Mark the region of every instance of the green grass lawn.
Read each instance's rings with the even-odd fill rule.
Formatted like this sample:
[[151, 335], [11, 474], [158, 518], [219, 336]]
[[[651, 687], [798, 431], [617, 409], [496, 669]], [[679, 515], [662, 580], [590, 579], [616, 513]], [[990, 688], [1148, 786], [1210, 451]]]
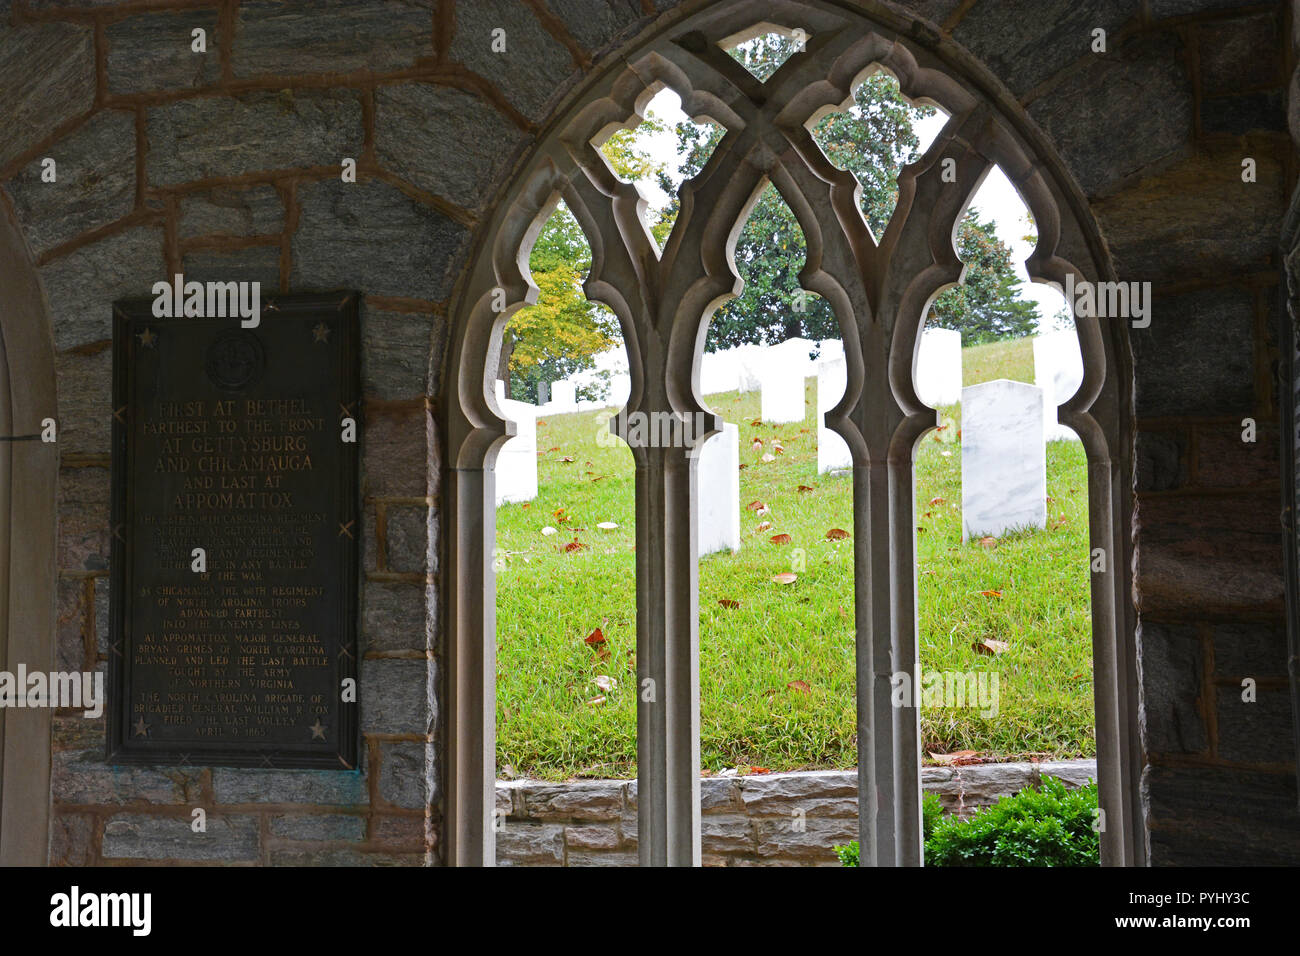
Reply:
[[[750, 426], [760, 413], [758, 393], [709, 396], [713, 408], [741, 427], [741, 504], [762, 500], [771, 513], [742, 512], [742, 550], [700, 560], [701, 760], [706, 772], [733, 767], [781, 770], [855, 766], [852, 539], [826, 540], [832, 527], [852, 531], [851, 478], [816, 474], [816, 381], [808, 380], [808, 417], [802, 424]], [[596, 412], [545, 418], [538, 422], [539, 497], [530, 503], [502, 506], [497, 513], [498, 761], [502, 773], [550, 778], [635, 775], [635, 542], [632, 455], [624, 445], [600, 445]], [[1084, 756], [1095, 753], [1089, 612], [1086, 461], [1079, 443], [1053, 442], [1047, 447], [1049, 529], [1009, 535], [994, 542], [961, 544], [961, 448], [933, 431], [920, 445], [916, 463], [917, 571], [922, 671], [997, 671], [1000, 710], [988, 719], [975, 710], [924, 708], [921, 715], [923, 751], [943, 754], [965, 749], [999, 759]], [[1028, 339], [964, 350], [966, 385], [1001, 377], [1032, 382], [1032, 349]], [[769, 464], [750, 448], [757, 436], [768, 452], [778, 439], [785, 451]], [[977, 653], [971, 645], [990, 638], [1008, 644], [997, 656]], [[799, 558], [803, 565], [794, 584], [775, 584], [772, 575], [791, 570]], [[949, 435], [959, 427], [959, 407], [941, 410], [955, 421]], [[791, 544], [770, 543], [775, 534], [790, 534]], [[586, 643], [598, 627], [606, 643]], [[598, 522], [615, 522], [617, 530], [599, 530]]]

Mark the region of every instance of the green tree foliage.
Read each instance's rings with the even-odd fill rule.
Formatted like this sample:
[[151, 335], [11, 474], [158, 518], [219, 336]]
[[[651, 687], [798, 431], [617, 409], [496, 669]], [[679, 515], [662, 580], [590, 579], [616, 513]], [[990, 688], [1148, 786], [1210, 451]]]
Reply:
[[[502, 366], [508, 369], [509, 394], [516, 399], [535, 402], [539, 383], [552, 382], [594, 366], [593, 356], [621, 341], [617, 319], [607, 308], [587, 301], [581, 286], [591, 264], [590, 248], [579, 225], [568, 208], [561, 202], [544, 226], [530, 254], [529, 267], [539, 292], [537, 304], [516, 311], [503, 333]], [[656, 174], [660, 165], [637, 143], [640, 133], [665, 130], [661, 121], [651, 115], [635, 130], [617, 130], [602, 147], [602, 153], [620, 178], [631, 181]]]
[[997, 237], [994, 222], [984, 222], [975, 211], [969, 211], [959, 226], [958, 254], [966, 266], [963, 282], [941, 293], [935, 300], [927, 317], [927, 325], [960, 331], [965, 346], [982, 344], [1004, 338], [1019, 338], [1033, 333], [1039, 326], [1039, 315], [1035, 303], [1016, 298], [1020, 282], [1015, 274], [1010, 249]]
[[[715, 350], [748, 343], [767, 344], [798, 336], [813, 339], [839, 337], [839, 325], [828, 304], [812, 294], [801, 295], [798, 275], [806, 260], [806, 243], [795, 217], [773, 185], [765, 187], [737, 239], [734, 260], [746, 284], [740, 296], [724, 304], [712, 319], [706, 348]], [[902, 166], [917, 159], [919, 144], [913, 125], [934, 113], [930, 107], [914, 108], [903, 98], [893, 78], [881, 72], [860, 84], [848, 109], [826, 115], [814, 129], [814, 138], [832, 163], [851, 172], [861, 186], [860, 205], [865, 219], [876, 236], [883, 234], [898, 199], [897, 176]], [[1010, 250], [996, 238], [991, 224], [980, 223], [972, 213], [959, 230], [959, 252], [968, 265], [965, 277], [969, 290], [949, 290], [936, 301], [930, 318], [934, 324], [963, 331], [969, 344], [1032, 331], [1038, 322], [1035, 306], [1015, 300], [1017, 283], [1010, 261]], [[682, 123], [675, 128], [681, 159], [674, 176], [660, 172], [660, 187], [675, 197], [652, 231], [663, 244], [679, 211], [675, 195], [678, 184], [699, 174], [726, 132], [717, 126]], [[731, 54], [764, 81], [797, 51], [794, 39], [768, 33], [732, 50]]]

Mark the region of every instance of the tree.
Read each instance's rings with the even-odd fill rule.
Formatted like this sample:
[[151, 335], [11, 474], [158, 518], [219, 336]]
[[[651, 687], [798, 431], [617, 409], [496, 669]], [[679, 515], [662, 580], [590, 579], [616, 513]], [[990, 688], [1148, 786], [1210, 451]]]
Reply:
[[[539, 292], [537, 304], [518, 310], [509, 321], [503, 335], [499, 376], [507, 381], [507, 395], [525, 400], [536, 400], [538, 384], [553, 382], [594, 366], [594, 356], [620, 342], [620, 328], [611, 310], [587, 300], [581, 287], [591, 264], [590, 248], [579, 224], [562, 201], [543, 227], [530, 254], [529, 267]], [[660, 165], [637, 143], [640, 132], [665, 130], [661, 120], [649, 115], [636, 130], [618, 130], [600, 148], [616, 174], [629, 181], [658, 173]]]
[[[768, 344], [798, 336], [813, 339], [839, 337], [839, 323], [827, 303], [815, 295], [800, 293], [799, 274], [806, 261], [807, 247], [796, 219], [774, 186], [765, 187], [737, 239], [734, 261], [746, 284], [740, 296], [722, 305], [712, 319], [707, 342], [709, 351], [747, 343]], [[865, 220], [878, 238], [885, 230], [898, 198], [897, 179], [900, 167], [917, 159], [919, 144], [913, 124], [933, 114], [931, 107], [915, 108], [906, 102], [892, 77], [878, 73], [860, 84], [848, 109], [826, 115], [813, 130], [815, 140], [832, 163], [852, 173], [861, 187], [860, 204]], [[1036, 307], [1014, 299], [1018, 283], [1011, 266], [1009, 250], [995, 237], [992, 224], [982, 224], [970, 213], [959, 229], [959, 255], [968, 264], [965, 275], [966, 291], [950, 290], [936, 301], [932, 322], [969, 333], [969, 342], [1028, 333], [1038, 324]], [[681, 159], [675, 177], [660, 173], [660, 186], [674, 198], [678, 185], [700, 173], [725, 133], [720, 127], [681, 123], [676, 129]], [[795, 40], [770, 33], [734, 48], [732, 55], [763, 80], [797, 51]], [[675, 197], [652, 231], [663, 244], [680, 207]]]
[[[828, 304], [818, 296], [802, 292], [797, 278], [807, 259], [806, 243], [795, 217], [774, 186], [768, 185], [761, 193], [737, 240], [734, 260], [745, 282], [741, 295], [721, 306], [711, 321], [707, 347], [712, 350], [750, 343], [767, 344], [798, 336], [813, 339], [839, 337], [839, 324]], [[812, 135], [832, 162], [852, 172], [861, 186], [860, 202], [865, 219], [877, 235], [883, 232], [896, 201], [898, 168], [914, 159], [919, 145], [912, 123], [933, 113], [929, 108], [915, 109], [904, 100], [892, 78], [880, 73], [861, 83], [848, 110], [824, 116]], [[675, 193], [680, 183], [698, 174], [726, 132], [719, 127], [681, 123], [676, 129], [681, 159], [674, 178], [662, 172], [659, 185], [674, 198], [653, 231], [663, 243], [680, 208]], [[768, 33], [731, 50], [732, 55], [757, 76], [766, 80], [798, 49], [795, 39]]]
[[1039, 326], [1039, 315], [1035, 303], [1016, 298], [1020, 281], [1014, 273], [1010, 249], [997, 237], [994, 222], [983, 222], [975, 211], [968, 211], [959, 227], [958, 252], [966, 267], [963, 283], [941, 293], [935, 300], [927, 317], [927, 325], [961, 331], [964, 345], [982, 344], [1004, 338], [1016, 338], [1031, 334]]

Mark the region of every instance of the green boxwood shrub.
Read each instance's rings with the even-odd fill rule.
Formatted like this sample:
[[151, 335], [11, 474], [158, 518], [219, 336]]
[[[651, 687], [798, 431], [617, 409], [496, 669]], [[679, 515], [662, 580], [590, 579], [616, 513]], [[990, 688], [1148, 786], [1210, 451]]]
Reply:
[[[1100, 840], [1094, 825], [1097, 818], [1098, 796], [1095, 782], [1071, 791], [1058, 779], [1045, 775], [1039, 789], [1029, 789], [1003, 799], [965, 820], [943, 816], [937, 796], [926, 794], [923, 801], [924, 863], [930, 866], [1100, 866]], [[843, 866], [857, 866], [860, 855], [857, 841], [834, 848]]]

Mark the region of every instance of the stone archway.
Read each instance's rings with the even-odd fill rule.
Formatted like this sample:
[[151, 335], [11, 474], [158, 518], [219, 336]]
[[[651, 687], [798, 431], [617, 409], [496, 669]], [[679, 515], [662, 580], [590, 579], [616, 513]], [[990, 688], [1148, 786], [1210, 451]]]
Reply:
[[[999, 84], [959, 49], [922, 49], [885, 17], [873, 20], [844, 4], [732, 0], [660, 28], [577, 92], [499, 201], [456, 294], [444, 416], [447, 444], [448, 699], [447, 860], [468, 866], [493, 862], [494, 694], [493, 463], [509, 431], [488, 386], [504, 326], [513, 311], [535, 300], [525, 263], [535, 235], [561, 196], [583, 226], [594, 254], [587, 295], [610, 306], [621, 319], [632, 373], [631, 398], [613, 427], [626, 441], [630, 414], [705, 415], [710, 428], [686, 448], [634, 448], [637, 468], [637, 678], [655, 691], [638, 709], [639, 851], [643, 866], [700, 862], [696, 542], [671, 530], [690, 526], [695, 447], [720, 425], [697, 393], [700, 355], [711, 310], [738, 288], [730, 249], [758, 193], [770, 180], [794, 212], [809, 244], [802, 285], [829, 300], [840, 322], [848, 368], [846, 395], [826, 420], [848, 442], [854, 457], [860, 824], [864, 863], [913, 866], [921, 862], [918, 713], [889, 704], [889, 674], [917, 666], [911, 450], [936, 417], [916, 396], [912, 377], [926, 305], [961, 274], [951, 236], [972, 194], [995, 163], [1016, 185], [1039, 226], [1039, 243], [1027, 266], [1032, 278], [1050, 282], [1112, 280], [1113, 269], [1081, 193], [1052, 149], [1016, 105], [991, 93]], [[1089, 457], [1091, 541], [1108, 559], [1092, 580], [1095, 692], [1105, 862], [1131, 865], [1145, 862], [1138, 789], [1137, 678], [1129, 594], [1129, 540], [1131, 364], [1124, 327], [1082, 317], [1077, 322], [1086, 375], [1078, 393], [1062, 407], [1061, 420], [1080, 434]], [[873, 238], [857, 210], [852, 175], [832, 167], [812, 140], [806, 122], [846, 101], [859, 78], [879, 67], [893, 73], [907, 97], [940, 104], [952, 118], [926, 156], [901, 174], [898, 210], [883, 236]], [[664, 85], [676, 90], [688, 115], [709, 117], [729, 130], [702, 173], [683, 189], [682, 215], [660, 254], [639, 219], [636, 188], [617, 180], [590, 143], [630, 121]], [[763, 84], [730, 60], [718, 44], [761, 25], [803, 30], [808, 46]]]
[[[42, 420], [56, 417], [54, 355], [50, 316], [28, 250], [7, 199], [0, 197], [0, 352], [0, 486], [0, 670], [14, 672], [21, 663], [29, 670], [52, 671], [55, 663], [55, 545], [58, 444], [41, 441]], [[0, 865], [44, 865], [47, 861], [50, 819], [51, 709], [44, 708], [0, 709]]]

